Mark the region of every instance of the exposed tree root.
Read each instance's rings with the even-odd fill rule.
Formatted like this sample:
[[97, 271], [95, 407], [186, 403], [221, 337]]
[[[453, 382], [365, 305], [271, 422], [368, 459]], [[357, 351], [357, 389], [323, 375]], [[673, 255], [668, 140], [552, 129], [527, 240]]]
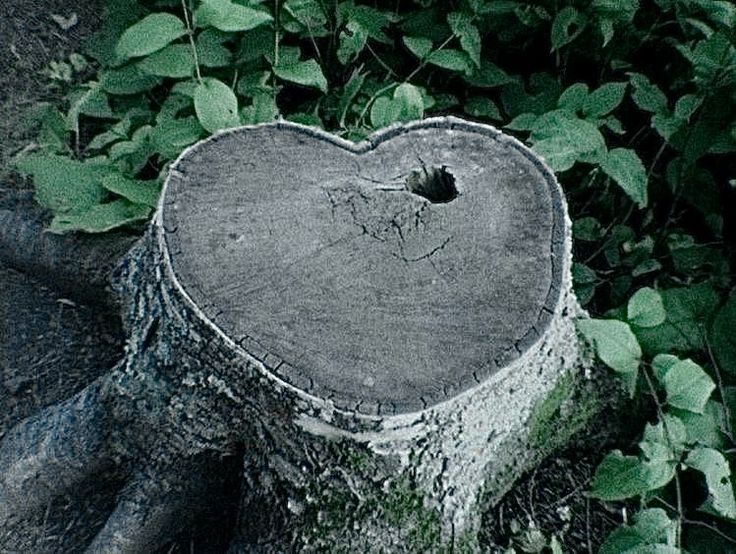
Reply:
[[0, 465], [3, 469], [0, 479], [0, 535], [20, 520], [49, 505], [56, 497], [64, 495], [96, 474], [103, 474], [115, 465], [129, 476], [119, 494], [116, 507], [105, 525], [86, 550], [91, 553], [120, 553], [153, 552], [196, 521], [198, 516], [209, 508], [209, 500], [222, 494], [213, 494], [223, 483], [223, 474], [227, 474], [222, 453], [205, 452], [189, 458], [154, 451], [167, 446], [156, 445], [156, 429], [146, 429], [139, 421], [127, 421], [118, 415], [133, 413], [115, 393], [110, 383], [121, 374], [114, 370], [67, 401], [51, 406], [33, 417], [19, 423], [7, 433], [0, 444]]
[[201, 511], [205, 508], [201, 499], [212, 497], [210, 493], [220, 479], [217, 472], [220, 466], [219, 457], [208, 454], [187, 460], [181, 460], [172, 464], [157, 465], [155, 460], [141, 469], [136, 470], [118, 498], [117, 506], [102, 529], [87, 549], [88, 553], [106, 553], [153, 552], [194, 522]]
[[57, 235], [45, 231], [49, 216], [23, 192], [7, 193], [0, 201], [0, 264], [33, 276], [76, 300], [93, 305], [101, 305], [111, 308], [117, 308], [117, 300], [110, 288], [110, 273], [136, 240], [136, 236], [123, 233], [107, 233], [103, 235]]
[[4, 468], [0, 476], [0, 529], [12, 518], [21, 518], [48, 504], [52, 499], [82, 482], [87, 476], [103, 470], [111, 463], [110, 440], [110, 419], [103, 399], [104, 377], [65, 402], [51, 406], [35, 416], [21, 422], [9, 431], [0, 444], [0, 467]]

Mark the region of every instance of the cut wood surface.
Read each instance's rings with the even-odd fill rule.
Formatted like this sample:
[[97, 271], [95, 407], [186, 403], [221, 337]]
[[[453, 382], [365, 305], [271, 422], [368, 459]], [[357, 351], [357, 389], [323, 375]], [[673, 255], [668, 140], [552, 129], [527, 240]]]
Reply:
[[383, 132], [357, 145], [319, 131], [288, 123], [223, 133], [193, 147], [178, 160], [166, 186], [161, 219], [173, 277], [212, 323], [286, 382], [313, 395], [329, 399], [338, 407], [374, 415], [415, 411], [444, 400], [482, 382], [520, 356], [543, 335], [560, 299], [564, 220], [559, 189], [549, 172], [525, 148], [491, 128], [451, 119], [435, 119]]
[[551, 172], [529, 149], [494, 128], [453, 118], [436, 118], [390, 128], [357, 145], [309, 127], [284, 122], [224, 131], [186, 150], [170, 170], [155, 219], [116, 269], [114, 283], [126, 334], [125, 357], [88, 387], [10, 428], [0, 442], [0, 534], [22, 527], [22, 518], [39, 517], [55, 497], [88, 481], [101, 467], [117, 471], [126, 482], [106, 523], [87, 547], [88, 552], [153, 552], [190, 522], [199, 499], [207, 497], [237, 452], [243, 452], [238, 515], [230, 552], [367, 552], [477, 551], [482, 515], [527, 470], [564, 443], [601, 408], [606, 391], [592, 373], [590, 357], [577, 339], [574, 318], [585, 316], [572, 291], [570, 225], [562, 194]]

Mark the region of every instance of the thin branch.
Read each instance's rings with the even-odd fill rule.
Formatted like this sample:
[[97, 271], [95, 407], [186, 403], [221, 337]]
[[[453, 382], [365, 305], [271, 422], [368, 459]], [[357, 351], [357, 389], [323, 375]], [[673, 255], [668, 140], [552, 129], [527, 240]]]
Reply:
[[181, 0], [189, 41], [191, 46], [192, 54], [196, 72], [197, 81], [201, 84], [202, 82], [202, 78], [196, 46], [194, 40], [194, 33], [189, 14], [189, 10], [186, 3], [186, 0]]
[[315, 39], [311, 26], [307, 20], [306, 24], [311, 44], [312, 44], [316, 57], [320, 65], [325, 65], [322, 58], [321, 53]]
[[371, 44], [366, 40], [366, 47], [380, 65], [392, 76], [396, 75], [392, 68], [384, 62], [370, 45]]
[[587, 549], [589, 554], [593, 554], [594, 552], [591, 540], [591, 535], [590, 512], [590, 498], [586, 496], [586, 541]]
[[[274, 52], [273, 67], [277, 67], [279, 64], [280, 30], [280, 0], [274, 0]], [[276, 101], [277, 93], [277, 78], [275, 72], [272, 72], [272, 97], [274, 105], [278, 108], [278, 105]], [[279, 118], [281, 118], [280, 109], [279, 111]]]
[[723, 405], [725, 417], [725, 431], [731, 442], [734, 442], [733, 430], [731, 424], [731, 419], [732, 415], [729, 404], [725, 395], [725, 388], [719, 366], [715, 358], [707, 333], [702, 329], [702, 334], [706, 345], [710, 360], [715, 372], [717, 380], [719, 392], [723, 401]]
[[[428, 62], [430, 55], [441, 50], [451, 42], [456, 36], [453, 32], [437, 49], [436, 49], [425, 57], [415, 69], [404, 79], [402, 83], [408, 83], [419, 71], [425, 67]], [[365, 116], [375, 100], [384, 93], [399, 85], [396, 83], [392, 83], [378, 90], [367, 102], [358, 119], [359, 124], [364, 120]]]
[[[642, 372], [652, 395], [653, 400], [655, 404], [659, 418], [662, 422], [665, 437], [671, 450], [674, 450], [674, 444], [666, 421], [663, 407], [657, 395], [656, 389], [649, 373], [648, 369], [644, 367]], [[676, 467], [674, 477], [676, 493], [677, 512], [676, 529], [676, 547], [680, 548], [682, 536], [682, 527], [684, 510], [683, 506], [682, 489], [678, 472]]]
[[736, 544], [736, 538], [729, 535], [720, 530], [715, 526], [705, 522], [697, 520], [691, 520], [683, 517], [683, 523], [690, 525], [700, 526], [705, 528], [716, 534], [728, 542], [732, 544]]

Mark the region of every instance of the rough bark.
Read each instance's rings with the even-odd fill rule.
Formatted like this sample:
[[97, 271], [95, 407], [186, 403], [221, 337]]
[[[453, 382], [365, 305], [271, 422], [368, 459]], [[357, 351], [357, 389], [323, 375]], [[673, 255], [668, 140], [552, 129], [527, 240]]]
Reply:
[[119, 232], [109, 233], [102, 235], [59, 235], [46, 232], [45, 228], [50, 218], [47, 212], [34, 203], [30, 191], [11, 191], [0, 196], [0, 265], [19, 269], [77, 300], [92, 305], [100, 305], [108, 309], [118, 310], [117, 302], [111, 292], [110, 279], [113, 270], [136, 240], [135, 236]]
[[[131, 480], [117, 509], [90, 549], [107, 552], [147, 551], [168, 537], [196, 487], [186, 481], [191, 472], [245, 447], [241, 513], [231, 551], [406, 551], [475, 550], [482, 509], [501, 496], [518, 476], [581, 427], [600, 405], [600, 394], [575, 333], [573, 318], [584, 315], [571, 291], [569, 223], [562, 194], [551, 173], [525, 146], [487, 126], [445, 117], [394, 128], [356, 145], [307, 127], [284, 123], [224, 132], [186, 151], [172, 168], [155, 221], [118, 270], [117, 283], [129, 338], [125, 358], [113, 371], [74, 398], [17, 427], [0, 445], [0, 467], [9, 468], [0, 479], [0, 523], [22, 509], [35, 510], [60, 488], [74, 486], [89, 468], [108, 463], [129, 465]], [[61, 461], [75, 457], [79, 462], [61, 470]]]

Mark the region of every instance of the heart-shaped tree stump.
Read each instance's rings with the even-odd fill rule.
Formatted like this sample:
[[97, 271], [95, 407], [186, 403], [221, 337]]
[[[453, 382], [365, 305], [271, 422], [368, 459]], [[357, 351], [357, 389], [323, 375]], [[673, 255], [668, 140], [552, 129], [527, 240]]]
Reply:
[[448, 545], [474, 547], [483, 507], [506, 491], [515, 478], [564, 441], [587, 420], [596, 404], [572, 320], [582, 313], [571, 290], [569, 222], [562, 193], [550, 171], [524, 146], [490, 127], [449, 117], [392, 128], [356, 145], [317, 130], [289, 123], [234, 129], [189, 148], [172, 167], [155, 221], [119, 269], [118, 280], [128, 335], [127, 356], [110, 373], [74, 397], [15, 427], [0, 447], [0, 522], [45, 505], [53, 496], [111, 463], [125, 465], [130, 477], [112, 516], [89, 549], [95, 552], [147, 552], [171, 537], [186, 507], [205, 485], [209, 461], [245, 447], [241, 514], [232, 551], [318, 551], [340, 547], [347, 551], [430, 551]]

